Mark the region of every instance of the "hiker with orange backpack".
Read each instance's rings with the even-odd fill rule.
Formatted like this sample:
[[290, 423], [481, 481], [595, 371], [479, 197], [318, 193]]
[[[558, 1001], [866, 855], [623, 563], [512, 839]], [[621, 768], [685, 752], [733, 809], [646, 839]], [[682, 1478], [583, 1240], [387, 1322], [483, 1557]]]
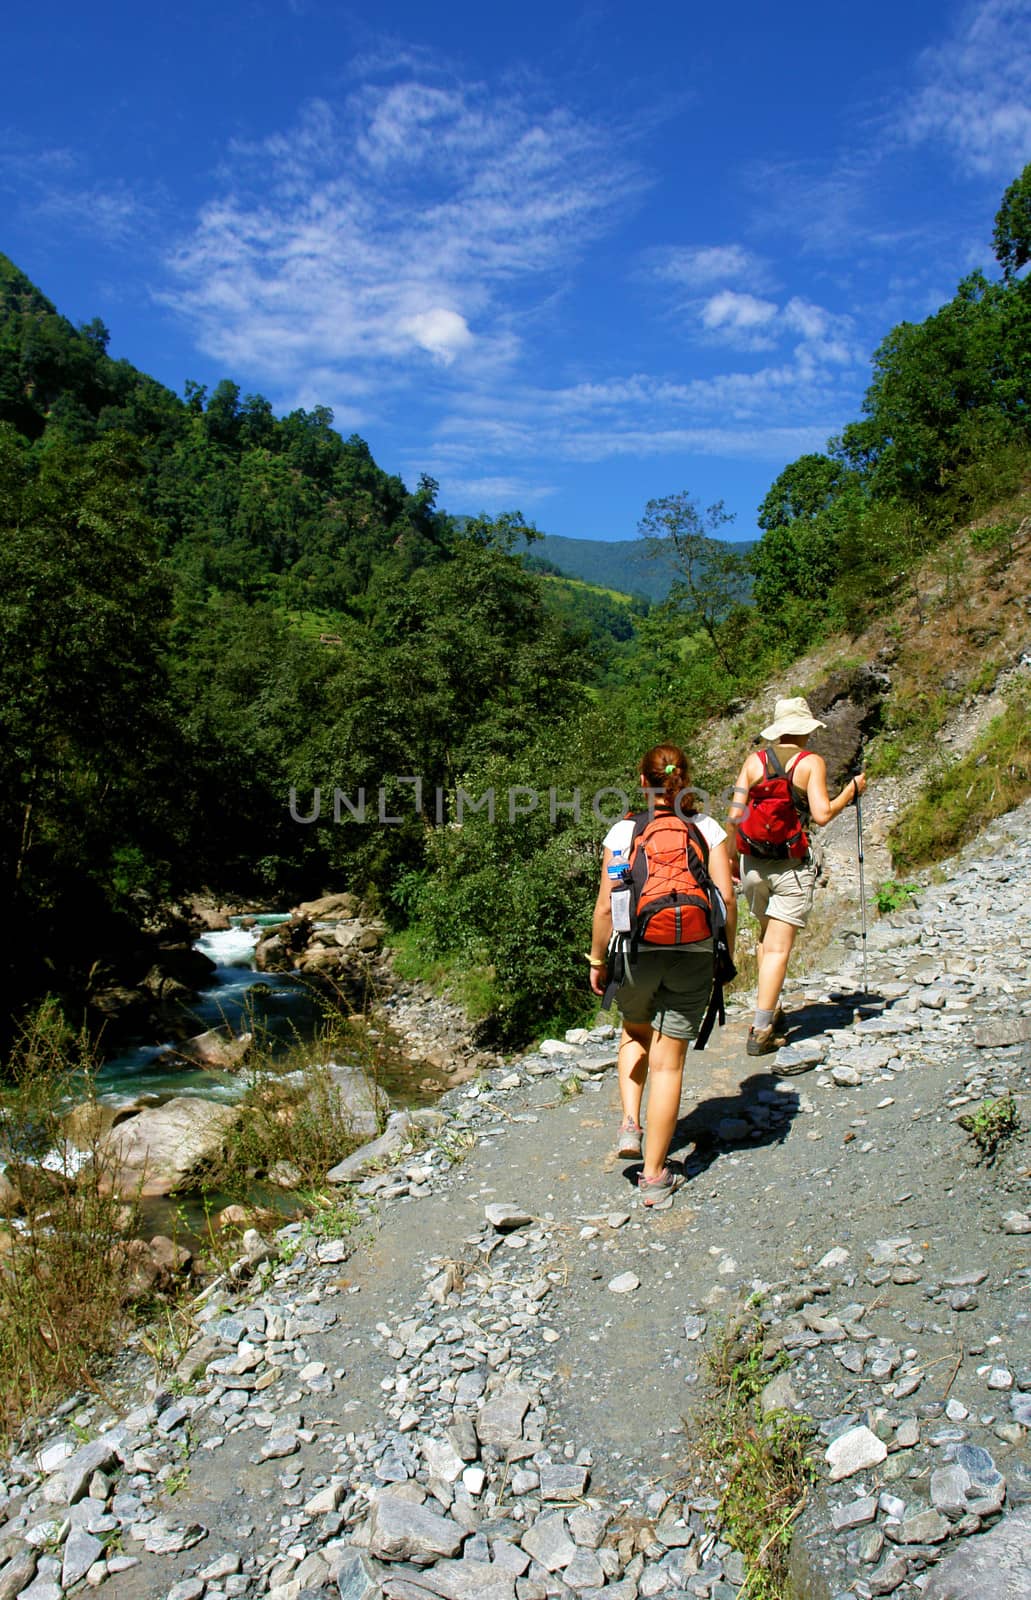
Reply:
[[773, 722], [760, 732], [766, 746], [749, 754], [737, 778], [728, 818], [731, 835], [728, 851], [734, 876], [740, 879], [742, 893], [761, 927], [756, 948], [759, 972], [755, 1018], [747, 1039], [747, 1054], [757, 1056], [773, 1052], [786, 1043], [786, 1016], [779, 1001], [797, 930], [804, 928], [811, 912], [818, 869], [807, 831], [810, 820], [823, 827], [854, 802], [867, 786], [863, 772], [850, 779], [832, 801], [828, 796], [825, 759], [805, 747], [806, 738], [827, 724], [814, 717], [805, 698], [778, 699]]
[[[721, 982], [731, 979], [736, 912], [725, 831], [714, 819], [693, 809], [686, 756], [678, 747], [663, 743], [647, 752], [640, 765], [640, 785], [649, 798], [649, 807], [615, 822], [605, 837], [601, 879], [593, 917], [590, 980], [594, 993], [618, 1004], [623, 1023], [617, 1068], [623, 1117], [617, 1136], [618, 1156], [644, 1159], [638, 1182], [644, 1206], [667, 1205], [682, 1179], [665, 1164], [678, 1117], [687, 1044], [712, 1020], [711, 998], [721, 1003]], [[641, 1106], [646, 1077], [649, 1083], [647, 1136], [641, 1125]]]

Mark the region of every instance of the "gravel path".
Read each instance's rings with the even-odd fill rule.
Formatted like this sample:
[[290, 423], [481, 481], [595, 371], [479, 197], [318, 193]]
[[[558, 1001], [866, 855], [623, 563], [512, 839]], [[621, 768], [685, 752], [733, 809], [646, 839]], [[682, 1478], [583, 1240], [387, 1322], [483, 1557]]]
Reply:
[[[870, 926], [870, 994], [859, 991], [859, 951], [790, 992], [791, 1044], [768, 1066], [745, 1056], [746, 1009], [690, 1063], [674, 1154], [690, 1180], [665, 1213], [637, 1207], [633, 1167], [610, 1156], [618, 1112], [611, 1033], [577, 1034], [450, 1092], [436, 1109], [393, 1120], [394, 1164], [357, 1182], [361, 1226], [340, 1240], [289, 1228], [251, 1255], [252, 1279], [214, 1287], [198, 1310], [195, 1336], [172, 1381], [130, 1349], [109, 1381], [114, 1408], [81, 1398], [50, 1423], [44, 1448], [13, 1458], [2, 1472], [0, 1599], [55, 1600], [81, 1580], [117, 1600], [340, 1594], [347, 1600], [542, 1600], [692, 1596], [734, 1600], [745, 1576], [740, 1556], [726, 1543], [692, 1456], [711, 1347], [724, 1323], [755, 1295], [769, 1354], [788, 1358], [767, 1398], [813, 1417], [820, 1476], [795, 1539], [798, 1590], [813, 1597], [1030, 1595], [1031, 1413], [1029, 1143], [1021, 1130], [987, 1166], [956, 1119], [1011, 1091], [1025, 1128], [1031, 1115], [1031, 933], [1022, 917], [1031, 870], [1031, 805], [995, 826], [923, 889], [913, 907]], [[954, 1575], [976, 1561], [997, 1577]]]

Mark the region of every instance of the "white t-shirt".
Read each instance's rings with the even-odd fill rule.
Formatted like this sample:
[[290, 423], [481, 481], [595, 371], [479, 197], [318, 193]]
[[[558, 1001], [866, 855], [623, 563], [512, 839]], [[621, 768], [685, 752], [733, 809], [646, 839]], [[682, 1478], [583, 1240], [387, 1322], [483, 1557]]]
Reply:
[[[625, 852], [629, 850], [633, 835], [634, 820], [624, 818], [619, 820], [611, 826], [603, 841], [604, 847], [612, 851], [621, 850]], [[697, 813], [683, 819], [693, 822], [698, 828], [710, 849], [725, 841], [727, 837], [725, 830], [711, 817], [703, 813]]]

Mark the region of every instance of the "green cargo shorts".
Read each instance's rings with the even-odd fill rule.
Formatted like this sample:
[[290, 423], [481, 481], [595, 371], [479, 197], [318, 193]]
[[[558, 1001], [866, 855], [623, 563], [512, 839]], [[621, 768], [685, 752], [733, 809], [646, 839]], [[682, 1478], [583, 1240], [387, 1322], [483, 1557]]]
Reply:
[[688, 1040], [696, 1036], [708, 1004], [713, 978], [713, 954], [707, 940], [704, 948], [642, 949], [628, 968], [627, 978], [616, 990], [614, 1000], [625, 1022], [648, 1023], [658, 1032], [672, 1038]]

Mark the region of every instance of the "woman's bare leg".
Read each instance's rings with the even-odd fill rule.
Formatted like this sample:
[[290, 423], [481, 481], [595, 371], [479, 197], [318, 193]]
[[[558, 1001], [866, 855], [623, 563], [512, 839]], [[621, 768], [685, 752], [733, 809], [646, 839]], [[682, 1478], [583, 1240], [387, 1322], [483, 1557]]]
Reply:
[[663, 1172], [679, 1113], [687, 1041], [654, 1032], [648, 1054], [649, 1093], [647, 1129], [644, 1152], [644, 1177], [656, 1178]]
[[632, 1119], [638, 1126], [641, 1122], [641, 1103], [648, 1067], [648, 1053], [653, 1031], [650, 1023], [628, 1023], [624, 1022], [618, 1054], [618, 1070], [620, 1097], [624, 1118]]
[[775, 1013], [786, 975], [788, 963], [797, 931], [794, 925], [771, 918], [763, 926], [761, 944], [757, 946], [759, 966], [756, 1008], [759, 1012]]

